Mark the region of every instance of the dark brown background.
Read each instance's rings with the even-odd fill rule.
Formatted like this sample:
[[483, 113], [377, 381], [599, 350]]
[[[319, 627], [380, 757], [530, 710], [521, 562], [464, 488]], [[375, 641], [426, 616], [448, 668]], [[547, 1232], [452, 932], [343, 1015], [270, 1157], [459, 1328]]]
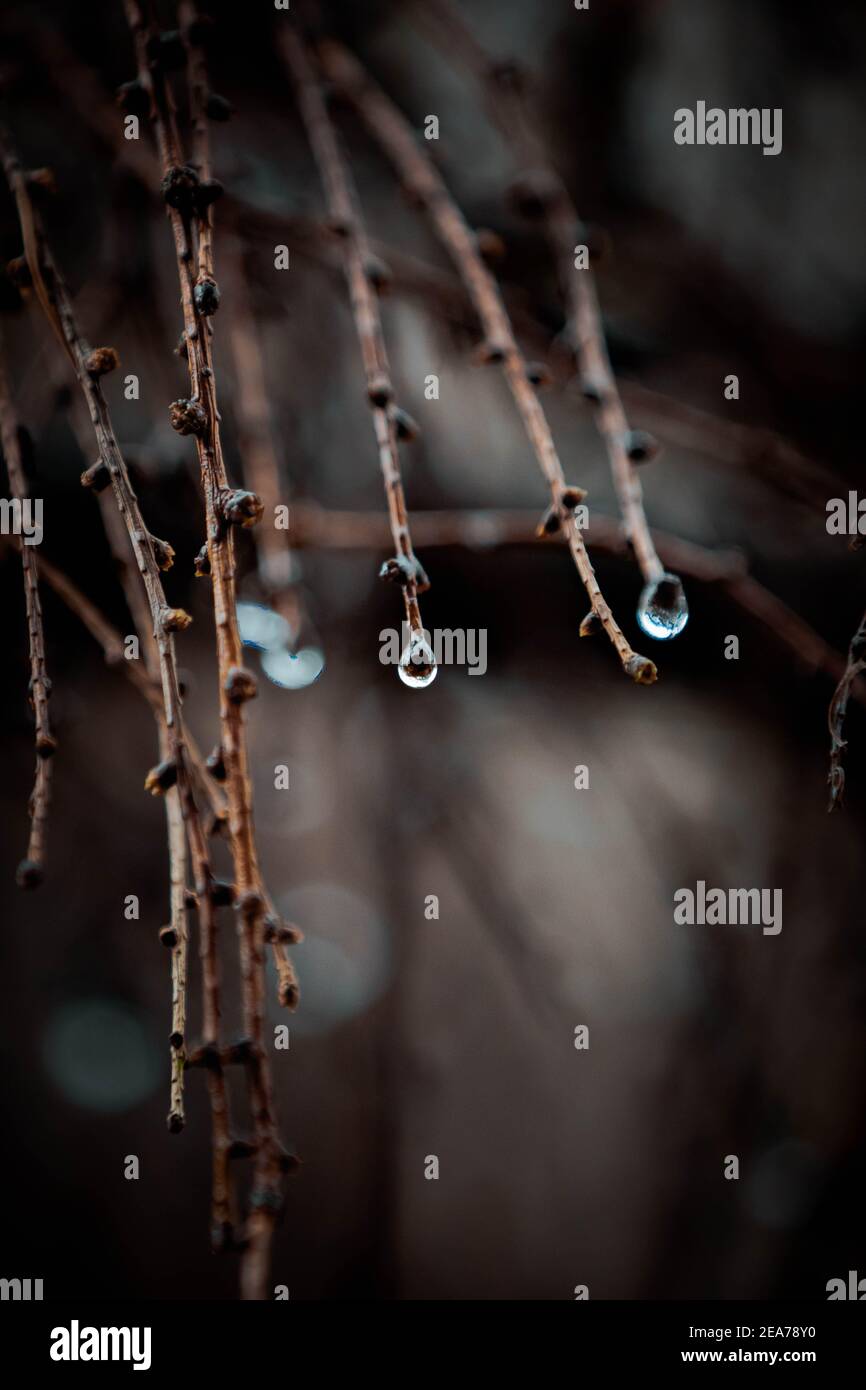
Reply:
[[[624, 682], [606, 644], [577, 643], [585, 602], [564, 553], [525, 548], [429, 551], [428, 626], [487, 628], [490, 670], [482, 680], [448, 668], [427, 692], [407, 692], [378, 660], [378, 632], [400, 616], [375, 576], [382, 554], [305, 553], [304, 578], [329, 661], [322, 680], [301, 693], [263, 685], [250, 722], [263, 865], [278, 901], [308, 932], [295, 954], [304, 992], [289, 1051], [274, 1057], [282, 1129], [304, 1159], [277, 1242], [274, 1277], [297, 1298], [569, 1298], [579, 1282], [595, 1297], [823, 1297], [826, 1280], [866, 1266], [862, 1212], [864, 1055], [863, 845], [866, 724], [852, 711], [848, 808], [826, 815], [827, 679], [801, 671], [787, 649], [712, 590], [687, 582], [692, 620], [679, 641], [653, 650], [662, 678], [651, 690]], [[495, 52], [522, 54], [535, 71], [550, 148], [584, 215], [608, 229], [615, 249], [598, 274], [614, 361], [622, 377], [724, 418], [775, 430], [854, 488], [862, 478], [864, 15], [860, 6], [676, 0], [591, 6], [469, 0], [460, 7]], [[140, 791], [156, 745], [150, 715], [51, 596], [44, 601], [59, 751], [46, 885], [26, 898], [14, 886], [32, 769], [22, 591], [16, 562], [0, 568], [4, 606], [1, 1109], [5, 1119], [2, 1275], [44, 1277], [46, 1296], [234, 1297], [236, 1267], [208, 1254], [208, 1125], [200, 1076], [190, 1076], [186, 1133], [167, 1135], [168, 962], [155, 937], [167, 911], [163, 809]], [[82, 114], [86, 74], [106, 96], [133, 71], [120, 4], [6, 4], [2, 19], [5, 114], [29, 162], [54, 166], [61, 189], [47, 220], [91, 340], [113, 342], [143, 385], [137, 404], [108, 384], [119, 436], [135, 461], [145, 517], [179, 552], [168, 592], [197, 618], [182, 646], [192, 724], [205, 748], [215, 740], [209, 594], [189, 578], [203, 527], [188, 445], [168, 428], [166, 404], [183, 390], [184, 365], [170, 355], [180, 326], [168, 232], [159, 213]], [[303, 255], [275, 275], [271, 235], [248, 240], [278, 436], [294, 499], [378, 509], [382, 492], [343, 284]], [[742, 545], [755, 573], [842, 650], [864, 607], [863, 558], [824, 532], [824, 493], [795, 504], [773, 464], [735, 465], [672, 443], [644, 476], [651, 521], [708, 545]], [[468, 366], [470, 342], [416, 302], [392, 294], [383, 311], [400, 399], [421, 420], [425, 437], [406, 457], [412, 507], [543, 506], [543, 490], [501, 379]], [[411, 24], [411, 4], [325, 5], [326, 15], [416, 121], [439, 114], [441, 165], [472, 222], [500, 230], [509, 249], [502, 271], [549, 337], [561, 327], [555, 284], [540, 236], [508, 210], [509, 157], [465, 80]], [[238, 107], [233, 123], [213, 128], [216, 171], [230, 189], [277, 217], [321, 214], [319, 187], [272, 43], [270, 6], [215, 4], [214, 85]], [[65, 566], [124, 631], [130, 626], [58, 390], [67, 381], [55, 344], [34, 310], [6, 319], [20, 408], [38, 443], [33, 493], [45, 499], [45, 554]], [[697, 102], [784, 108], [784, 154], [673, 146], [673, 109]], [[784, 888], [784, 932], [672, 925], [672, 892], [700, 877], [712, 885]], [[350, 116], [340, 117], [373, 234], [445, 265]], [[544, 398], [567, 469], [603, 511], [614, 508], [603, 452], [583, 403], [559, 389]], [[638, 577], [627, 561], [600, 560], [600, 577], [634, 641]], [[215, 321], [229, 463], [236, 474], [230, 365], [220, 342], [229, 301]], [[4, 258], [21, 252], [8, 198], [0, 222]], [[68, 52], [51, 70], [37, 44], [60, 34]], [[442, 401], [423, 401], [426, 372], [441, 374]], [[272, 790], [276, 762], [291, 766], [290, 792]], [[726, 373], [740, 374], [741, 401], [722, 400]], [[721, 1177], [727, 1153], [741, 1156], [739, 1184]], [[141, 921], [123, 920], [125, 894], [141, 896]], [[590, 1024], [590, 1052], [574, 1052], [573, 1028]], [[141, 1181], [124, 1181], [123, 1158], [141, 1157]], [[590, 766], [590, 790], [572, 790], [576, 763]], [[423, 1180], [425, 1155], [440, 1156], [440, 1182]], [[728, 633], [740, 635], [740, 662], [721, 656]], [[429, 893], [440, 896], [440, 921], [423, 918]]]

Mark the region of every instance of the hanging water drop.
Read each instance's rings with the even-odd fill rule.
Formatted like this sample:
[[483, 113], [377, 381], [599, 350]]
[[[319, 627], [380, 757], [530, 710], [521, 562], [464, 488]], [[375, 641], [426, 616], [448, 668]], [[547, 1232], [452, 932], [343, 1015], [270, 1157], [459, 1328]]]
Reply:
[[659, 579], [646, 585], [642, 591], [637, 612], [637, 620], [642, 630], [649, 636], [660, 641], [672, 639], [681, 633], [687, 624], [689, 615], [688, 605], [682, 583], [676, 575], [665, 572]]
[[421, 633], [413, 631], [407, 646], [402, 653], [398, 669], [399, 678], [409, 688], [423, 688], [431, 684], [436, 677], [438, 669], [433, 651]]

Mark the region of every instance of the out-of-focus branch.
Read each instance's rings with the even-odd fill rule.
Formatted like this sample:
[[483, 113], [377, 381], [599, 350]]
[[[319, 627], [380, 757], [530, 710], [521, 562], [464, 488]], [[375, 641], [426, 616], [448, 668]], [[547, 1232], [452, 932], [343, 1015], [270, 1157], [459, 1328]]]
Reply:
[[[170, 1064], [171, 1068], [169, 1126], [176, 1133], [185, 1124], [184, 1091], [188, 949], [187, 893], [187, 847], [179, 788], [173, 785], [164, 793], [169, 859], [170, 920], [168, 927], [161, 930], [160, 939], [171, 946], [172, 1009]], [[140, 645], [146, 671], [154, 687], [158, 689], [159, 673], [159, 654], [152, 630], [146, 592], [136, 567], [126, 530], [108, 489], [101, 489], [97, 495], [107, 539]], [[85, 461], [89, 443], [83, 402], [72, 402], [69, 415], [71, 426]], [[156, 714], [160, 763], [171, 761], [171, 748], [168, 730], [160, 706]]]
[[[159, 572], [173, 563], [173, 548], [152, 535], [144, 522], [100, 384], [101, 376], [117, 367], [117, 355], [112, 348], [90, 349], [78, 327], [70, 295], [47, 242], [41, 222], [31, 202], [27, 180], [5, 131], [0, 136], [5, 174], [17, 208], [29, 273], [37, 298], [71, 362], [89, 410], [99, 450], [99, 458], [82, 480], [98, 489], [111, 486], [147, 595], [151, 629], [157, 647], [162, 695], [161, 714], [169, 756], [149, 773], [144, 786], [158, 795], [177, 784], [192, 858], [201, 935], [211, 932], [215, 916], [212, 873], [206, 839], [198, 812], [186, 740], [173, 634], [189, 625], [189, 615], [168, 605]], [[231, 1229], [231, 1196], [226, 1162], [224, 1180], [214, 1184], [214, 1228], [225, 1234]], [[168, 1126], [175, 1131], [183, 1125], [182, 1114], [169, 1112]]]
[[839, 808], [843, 805], [845, 785], [844, 752], [848, 742], [844, 737], [844, 725], [851, 692], [858, 690], [857, 678], [866, 668], [866, 613], [865, 611], [849, 645], [847, 662], [831, 701], [828, 713], [828, 724], [831, 737], [830, 764], [828, 778], [830, 789], [828, 811]]
[[[30, 668], [29, 692], [35, 718], [35, 740], [36, 762], [34, 785], [29, 802], [30, 827], [27, 852], [16, 872], [16, 880], [21, 887], [29, 889], [40, 885], [44, 872], [46, 827], [50, 800], [53, 759], [57, 744], [51, 730], [48, 708], [51, 684], [47, 674], [44, 632], [39, 591], [38, 565], [33, 546], [22, 542], [20, 549], [24, 585]], [[2, 339], [0, 337], [0, 438], [7, 469], [12, 497], [22, 509], [30, 498], [21, 453], [21, 429], [11, 395]]]

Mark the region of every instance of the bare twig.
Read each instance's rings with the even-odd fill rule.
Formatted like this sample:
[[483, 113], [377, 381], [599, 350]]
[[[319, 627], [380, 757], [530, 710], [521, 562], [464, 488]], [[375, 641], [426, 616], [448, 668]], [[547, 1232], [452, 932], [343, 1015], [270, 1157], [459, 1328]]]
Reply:
[[[717, 466], [745, 469], [779, 492], [811, 510], [825, 511], [826, 498], [841, 483], [829, 469], [813, 462], [786, 439], [767, 428], [731, 421], [629, 379], [616, 383], [626, 411], [638, 411], [647, 426], [669, 444], [700, 453]], [[390, 243], [374, 238], [370, 243], [373, 254], [388, 265], [394, 291], [417, 299], [436, 315], [462, 328], [474, 328], [477, 320], [463, 282], [456, 275]], [[285, 216], [237, 199], [230, 199], [240, 227], [252, 236], [285, 240], [294, 253], [329, 272], [343, 274], [338, 239], [328, 224], [296, 214]], [[512, 326], [536, 357], [546, 359], [557, 386], [574, 385], [574, 353], [558, 336], [553, 343], [518, 286], [501, 285]], [[588, 404], [581, 393], [571, 388], [563, 399]]]
[[[733, 422], [627, 379], [616, 383], [626, 412], [638, 410], [647, 426], [662, 437], [663, 442], [698, 451], [717, 464], [748, 469], [770, 485], [804, 505], [822, 511], [835, 483], [832, 474], [771, 429]], [[22, 15], [11, 16], [33, 46], [48, 76], [94, 137], [117, 157], [153, 194], [159, 178], [158, 165], [142, 141], [125, 140], [115, 107], [94, 73], [41, 17], [38, 23], [21, 23]], [[451, 314], [462, 324], [467, 322], [465, 292], [459, 279], [415, 256], [373, 239], [371, 249], [392, 271], [394, 290], [420, 296], [438, 312]], [[228, 199], [246, 228], [271, 234], [271, 228], [278, 225], [280, 238], [299, 254], [342, 274], [342, 269], [321, 224], [299, 215], [279, 216], [233, 195]], [[571, 378], [574, 352], [559, 338], [551, 345], [539, 322], [511, 287], [503, 287], [512, 323], [522, 338], [533, 345], [535, 356], [550, 354], [558, 379]], [[502, 64], [500, 80], [507, 78], [512, 65]]]
[[[161, 940], [169, 943], [171, 952], [172, 1014], [170, 1038], [170, 1092], [169, 1125], [175, 1131], [181, 1130], [185, 1121], [184, 1086], [186, 1051], [186, 1000], [188, 957], [187, 887], [187, 846], [179, 788], [173, 785], [164, 793], [169, 857], [170, 922], [161, 932]], [[159, 690], [159, 654], [153, 633], [146, 591], [134, 561], [127, 531], [110, 490], [103, 488], [96, 493], [108, 542], [143, 655], [145, 669], [154, 690]], [[69, 418], [83, 457], [88, 458], [89, 439], [83, 402], [80, 398], [70, 407]], [[156, 710], [160, 763], [171, 762], [172, 751], [162, 705], [158, 700]]]
[[221, 274], [232, 304], [228, 335], [235, 381], [233, 404], [238, 448], [243, 464], [245, 481], [262, 500], [266, 523], [253, 529], [259, 580], [266, 594], [296, 632], [303, 618], [303, 602], [294, 582], [294, 567], [286, 529], [280, 531], [274, 524], [276, 508], [285, 502], [286, 489], [283, 464], [276, 447], [267, 387], [265, 360], [261, 338], [252, 310], [250, 288], [244, 268], [243, 245], [234, 232], [224, 238]]
[[828, 713], [828, 724], [831, 737], [830, 765], [828, 779], [830, 790], [828, 810], [840, 808], [844, 802], [845, 772], [843, 761], [847, 741], [844, 737], [844, 726], [849, 699], [858, 676], [866, 669], [866, 613], [865, 611], [849, 645], [847, 662], [831, 701]]
[[[186, 743], [173, 633], [189, 625], [189, 615], [168, 605], [159, 572], [173, 559], [172, 548], [152, 535], [144, 522], [114, 430], [100, 383], [101, 376], [118, 364], [113, 349], [90, 349], [78, 326], [68, 291], [29, 196], [26, 178], [5, 131], [0, 132], [0, 145], [7, 181], [16, 203], [29, 272], [40, 304], [70, 359], [89, 410], [99, 449], [98, 470], [105, 469], [126, 528], [147, 597], [153, 635], [157, 647], [166, 735], [170, 758], [150, 773], [145, 786], [157, 793], [177, 782], [192, 859], [203, 952], [208, 966], [205, 970], [205, 1037], [209, 1028], [219, 1028], [218, 979], [215, 973], [213, 879], [206, 842], [197, 809]], [[224, 1079], [216, 1069], [210, 1069], [215, 1160], [213, 1192], [213, 1231], [224, 1238], [231, 1229], [231, 1198], [228, 1172], [229, 1124]], [[182, 1116], [169, 1113], [169, 1127], [175, 1131], [182, 1125]]]
[[[522, 165], [513, 184], [516, 204], [541, 220], [556, 265], [565, 314], [564, 343], [576, 359], [583, 396], [593, 404], [595, 423], [605, 448], [626, 531], [644, 580], [646, 596], [667, 592], [676, 596], [678, 612], [688, 611], [677, 576], [667, 575], [655, 547], [645, 512], [642, 487], [635, 464], [653, 457], [659, 446], [645, 430], [631, 430], [611, 362], [604, 331], [594, 272], [589, 262], [585, 228], [562, 178], [549, 158], [528, 93], [530, 75], [514, 60], [494, 61], [451, 0], [417, 0], [412, 9], [436, 42], [469, 71], [484, 95], [486, 107], [518, 165]], [[580, 248], [587, 261], [578, 267], [574, 256]]]
[[[41, 882], [44, 874], [45, 840], [51, 788], [52, 759], [58, 745], [51, 731], [48, 707], [51, 683], [47, 675], [44, 632], [39, 591], [38, 565], [33, 547], [23, 542], [20, 548], [24, 585], [30, 664], [30, 700], [34, 711], [36, 764], [34, 786], [29, 802], [30, 830], [26, 856], [17, 867], [16, 880], [21, 887], [34, 888]], [[21, 432], [11, 395], [2, 342], [0, 337], [0, 440], [5, 458], [12, 496], [22, 509], [29, 495], [21, 454]]]
[[[365, 372], [387, 502], [389, 522], [396, 557], [382, 566], [382, 576], [396, 581], [402, 587], [410, 644], [400, 666], [403, 672], [411, 665], [415, 677], [426, 682], [435, 672], [435, 662], [424, 638], [418, 595], [430, 586], [414, 552], [402, 481], [398, 441], [399, 420], [407, 418], [394, 408], [394, 392], [373, 279], [375, 270], [366, 237], [356, 190], [327, 112], [322, 92], [302, 41], [288, 23], [278, 29], [278, 38], [283, 59], [294, 85], [298, 104], [324, 189], [330, 220], [342, 242], [344, 269]], [[411, 423], [402, 427], [411, 434]]]
[[[665, 565], [697, 581], [718, 587], [736, 606], [766, 627], [805, 669], [820, 671], [836, 682], [845, 670], [845, 659], [787, 605], [746, 572], [744, 556], [736, 550], [711, 550], [666, 532], [652, 530], [653, 542]], [[536, 513], [521, 509], [421, 511], [412, 520], [416, 536], [424, 547], [459, 546], [482, 550], [508, 545], [548, 543], [535, 533]], [[297, 548], [377, 549], [387, 537], [384, 519], [378, 512], [340, 511], [303, 502], [293, 508], [293, 543]], [[589, 551], [623, 557], [629, 552], [620, 521], [593, 510], [585, 538]], [[852, 693], [858, 702], [866, 704], [866, 686], [855, 681]]]
[[417, 145], [410, 125], [350, 53], [330, 40], [318, 48], [327, 76], [351, 99], [368, 128], [393, 163], [407, 191], [426, 210], [471, 297], [485, 333], [485, 360], [500, 362], [540, 468], [546, 479], [551, 493], [550, 524], [561, 526], [567, 537], [571, 553], [591, 603], [593, 612], [604, 628], [619, 657], [624, 670], [640, 684], [653, 683], [657, 674], [654, 663], [633, 651], [602, 594], [573, 511], [585, 493], [567, 484], [546, 417], [515, 338], [498, 286], [482, 260], [474, 236], [434, 166]]
[[[162, 185], [175, 249], [184, 321], [184, 340], [190, 380], [190, 397], [171, 406], [172, 423], [179, 432], [194, 434], [200, 467], [207, 523], [207, 563], [213, 590], [220, 692], [221, 749], [229, 811], [228, 829], [235, 876], [234, 901], [238, 925], [242, 1007], [247, 1047], [245, 1057], [255, 1138], [255, 1166], [241, 1273], [242, 1297], [265, 1298], [273, 1227], [281, 1204], [281, 1148], [277, 1137], [269, 1066], [264, 1041], [264, 942], [268, 904], [262, 885], [256, 849], [243, 706], [256, 692], [255, 678], [243, 665], [236, 607], [233, 525], [250, 525], [261, 517], [261, 499], [229, 488], [221, 444], [216, 388], [210, 345], [210, 319], [219, 304], [219, 292], [212, 277], [210, 206], [220, 189], [211, 178], [207, 123], [196, 123], [196, 169], [184, 162], [171, 91], [160, 59], [158, 32], [136, 0], [125, 0], [125, 10], [134, 41], [139, 82], [148, 96], [163, 178]], [[195, 237], [199, 248], [199, 270], [195, 283], [192, 270]], [[205, 274], [201, 268], [201, 247], [205, 245]]]

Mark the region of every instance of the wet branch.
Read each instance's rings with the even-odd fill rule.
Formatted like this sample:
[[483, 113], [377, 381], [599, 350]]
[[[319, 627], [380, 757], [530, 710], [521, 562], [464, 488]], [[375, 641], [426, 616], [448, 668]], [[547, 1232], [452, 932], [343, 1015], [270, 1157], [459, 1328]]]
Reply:
[[584, 497], [583, 490], [567, 484], [546, 417], [514, 334], [498, 285], [482, 260], [475, 237], [434, 166], [418, 146], [408, 122], [362, 68], [355, 58], [339, 45], [330, 41], [320, 44], [319, 53], [327, 76], [352, 101], [368, 128], [393, 164], [406, 190], [426, 212], [467, 288], [485, 332], [484, 359], [501, 364], [540, 468], [551, 490], [550, 524], [565, 530], [573, 560], [589, 597], [594, 615], [604, 628], [627, 674], [640, 684], [652, 683], [657, 675], [655, 664], [632, 649], [604, 598], [574, 515], [574, 505]]
[[418, 596], [430, 586], [414, 552], [403, 487], [398, 441], [398, 429], [411, 436], [415, 426], [394, 405], [394, 391], [373, 278], [377, 270], [367, 242], [357, 192], [328, 113], [318, 79], [301, 39], [290, 25], [279, 26], [278, 43], [295, 90], [295, 94], [326, 197], [329, 219], [342, 245], [344, 270], [365, 372], [387, 502], [389, 525], [396, 556], [382, 567], [382, 577], [396, 581], [402, 590], [408, 627], [417, 657], [424, 651], [424, 659], [412, 662], [420, 678], [436, 670], [423, 639], [423, 627]]

